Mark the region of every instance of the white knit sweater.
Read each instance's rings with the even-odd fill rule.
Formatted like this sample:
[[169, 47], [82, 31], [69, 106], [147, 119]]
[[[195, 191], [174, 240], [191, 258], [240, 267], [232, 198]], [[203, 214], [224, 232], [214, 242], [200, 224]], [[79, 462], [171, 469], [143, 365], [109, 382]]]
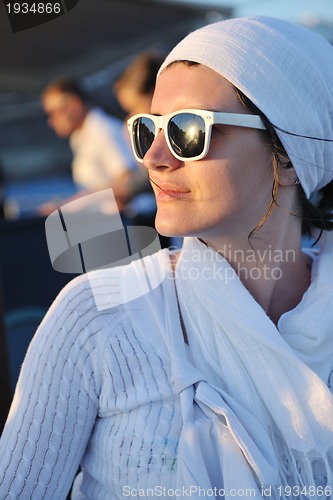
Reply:
[[[23, 367], [8, 420], [0, 442], [0, 499], [64, 500], [80, 465], [81, 471], [75, 481], [72, 498], [76, 500], [105, 500], [147, 497], [182, 498], [177, 489], [177, 451], [182, 421], [179, 395], [172, 384], [171, 367], [181, 350], [179, 333], [179, 317], [173, 282], [167, 279], [154, 289], [139, 298], [112, 308], [106, 305], [123, 301], [132, 272], [138, 277], [138, 266], [133, 265], [114, 269], [97, 271], [74, 280], [60, 294], [44, 319], [29, 348]], [[282, 317], [279, 323], [280, 331], [301, 359], [308, 352], [314, 353], [308, 361], [320, 359], [313, 368], [329, 386], [332, 380], [332, 255], [330, 249], [313, 266], [313, 282], [299, 306]], [[149, 277], [149, 268], [157, 271], [169, 267], [168, 251], [164, 250], [144, 260]], [[191, 340], [182, 357], [183, 365], [200, 366], [201, 352], [195, 357], [195, 345]], [[292, 334], [294, 330], [304, 332], [304, 338], [296, 342]], [[169, 353], [171, 338], [174, 344], [172, 360]], [[317, 342], [313, 332], [320, 332], [321, 340]], [[327, 401], [319, 410], [325, 415]], [[135, 282], [141, 290], [141, 278]], [[199, 317], [192, 315], [199, 322], [201, 313], [198, 308]], [[301, 322], [295, 330], [292, 323]], [[190, 358], [191, 363], [187, 363], [183, 356]], [[325, 348], [318, 351], [321, 342]], [[198, 459], [196, 450], [193, 463]], [[297, 345], [305, 349], [297, 351]], [[311, 347], [314, 338], [316, 347]]]
[[[162, 300], [161, 287], [149, 293], [149, 302], [142, 298], [120, 307], [98, 312], [91, 291], [91, 284], [85, 275], [69, 283], [55, 301], [36, 334], [27, 354], [20, 377], [10, 415], [0, 443], [0, 499], [7, 499], [61, 499], [65, 499], [80, 463], [83, 471], [77, 478], [72, 498], [96, 500], [135, 497], [137, 490], [158, 487], [170, 488], [174, 485], [177, 445], [181, 422], [178, 397], [174, 393], [170, 380], [170, 358], [163, 337], [163, 309], [153, 305]], [[102, 275], [101, 293], [108, 294], [114, 290], [114, 270], [95, 272], [94, 292], [98, 291], [99, 281]]]

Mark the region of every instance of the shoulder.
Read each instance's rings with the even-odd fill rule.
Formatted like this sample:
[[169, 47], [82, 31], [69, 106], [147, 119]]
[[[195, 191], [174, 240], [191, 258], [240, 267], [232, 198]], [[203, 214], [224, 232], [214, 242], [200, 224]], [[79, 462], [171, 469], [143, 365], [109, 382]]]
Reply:
[[67, 351], [77, 352], [83, 358], [89, 353], [101, 349], [101, 346], [104, 342], [106, 332], [105, 325], [109, 325], [112, 329], [116, 324], [119, 313], [116, 308], [105, 311], [99, 311], [95, 301], [92, 287], [88, 273], [74, 279], [64, 287], [50, 307], [39, 327], [34, 338], [40, 346], [45, 345], [62, 351], [65, 345]]
[[139, 309], [141, 314], [145, 314], [146, 309], [156, 307], [154, 289], [163, 288], [163, 283], [168, 273], [169, 254], [167, 250], [161, 250], [153, 254], [133, 261], [128, 264], [109, 268], [104, 268], [89, 272], [74, 279], [62, 290], [50, 308], [48, 315], [54, 317], [54, 321], [59, 321], [60, 317], [71, 319], [75, 316], [83, 326], [92, 322], [101, 323], [112, 320], [113, 326], [131, 320], [132, 311]]

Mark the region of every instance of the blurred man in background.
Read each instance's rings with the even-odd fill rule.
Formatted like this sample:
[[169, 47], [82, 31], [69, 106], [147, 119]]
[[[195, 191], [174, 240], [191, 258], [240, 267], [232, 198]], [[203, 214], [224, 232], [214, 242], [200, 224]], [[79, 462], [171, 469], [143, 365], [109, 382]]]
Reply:
[[[111, 187], [114, 182], [129, 176], [136, 165], [124, 134], [122, 121], [107, 114], [101, 109], [92, 105], [88, 97], [77, 81], [69, 78], [63, 78], [52, 82], [45, 89], [42, 96], [43, 107], [48, 119], [48, 124], [60, 138], [68, 138], [73, 155], [72, 171], [73, 180], [81, 191], [79, 196]], [[53, 203], [43, 204], [41, 209], [44, 214], [50, 213], [55, 207]]]

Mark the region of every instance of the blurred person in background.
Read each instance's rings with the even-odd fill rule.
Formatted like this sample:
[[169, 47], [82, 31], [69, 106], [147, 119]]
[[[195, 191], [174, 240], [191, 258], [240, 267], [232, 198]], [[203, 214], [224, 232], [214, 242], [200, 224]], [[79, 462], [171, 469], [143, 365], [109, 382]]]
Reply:
[[[125, 69], [117, 78], [113, 86], [114, 93], [120, 105], [127, 114], [127, 119], [138, 113], [149, 113], [158, 70], [165, 58], [157, 51], [148, 50], [136, 56]], [[140, 163], [137, 169], [132, 171], [130, 175], [119, 179], [112, 185], [117, 201], [124, 205], [141, 193], [153, 193], [149, 180], [147, 171]], [[125, 124], [126, 134], [128, 136], [127, 126]]]
[[164, 60], [164, 56], [158, 52], [153, 50], [148, 50], [141, 53], [134, 58], [120, 75], [117, 77], [113, 86], [113, 90], [121, 107], [126, 111], [128, 118], [138, 113], [149, 112], [154, 91], [158, 70]]
[[[136, 166], [127, 141], [124, 135], [122, 121], [92, 104], [86, 92], [74, 78], [61, 78], [50, 83], [45, 89], [42, 96], [43, 107], [48, 119], [48, 124], [60, 138], [68, 138], [73, 155], [72, 170], [73, 180], [81, 191], [76, 197], [110, 187], [118, 180], [127, 178]], [[52, 212], [56, 207], [54, 203], [46, 203], [40, 207], [40, 211], [45, 214]]]

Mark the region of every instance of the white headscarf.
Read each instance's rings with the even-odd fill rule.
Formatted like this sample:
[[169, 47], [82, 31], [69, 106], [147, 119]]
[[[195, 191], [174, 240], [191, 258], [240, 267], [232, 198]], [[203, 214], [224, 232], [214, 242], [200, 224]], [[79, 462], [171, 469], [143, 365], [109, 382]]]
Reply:
[[333, 48], [324, 38], [305, 28], [272, 18], [259, 16], [255, 17], [232, 19], [212, 24], [193, 32], [180, 42], [171, 52], [161, 67], [161, 72], [169, 63], [180, 60], [188, 60], [203, 64], [223, 76], [246, 95], [268, 118], [273, 125], [293, 165], [307, 197], [333, 180]]

